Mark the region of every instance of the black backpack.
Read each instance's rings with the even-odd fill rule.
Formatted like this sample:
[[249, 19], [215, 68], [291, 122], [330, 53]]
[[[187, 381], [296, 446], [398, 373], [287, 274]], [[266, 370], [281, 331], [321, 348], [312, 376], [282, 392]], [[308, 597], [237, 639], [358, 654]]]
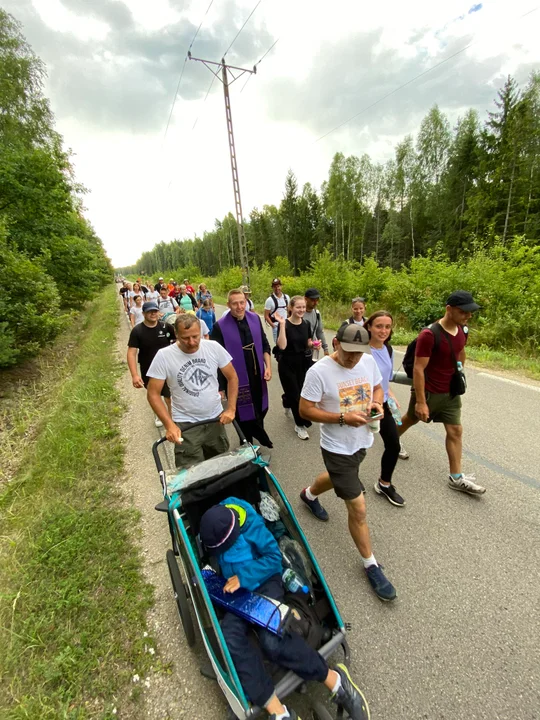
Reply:
[[[413, 372], [415, 356], [415, 352], [418, 336], [407, 346], [402, 363], [404, 370], [408, 378], [413, 378]], [[434, 336], [434, 352], [438, 349], [440, 342], [441, 327], [438, 321], [426, 327], [422, 331], [426, 329], [430, 330]]]

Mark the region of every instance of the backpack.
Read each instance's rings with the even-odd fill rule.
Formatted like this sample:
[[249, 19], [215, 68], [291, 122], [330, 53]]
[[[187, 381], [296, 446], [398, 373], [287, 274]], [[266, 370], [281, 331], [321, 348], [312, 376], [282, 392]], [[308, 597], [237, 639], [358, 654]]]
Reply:
[[[415, 356], [415, 352], [418, 338], [418, 335], [407, 347], [402, 363], [404, 371], [409, 378], [413, 379], [413, 372]], [[421, 332], [426, 329], [430, 330], [434, 336], [434, 352], [439, 348], [441, 328], [438, 321], [426, 327]]]
[[290, 615], [287, 630], [299, 634], [312, 649], [317, 650], [322, 646], [324, 640], [328, 640], [325, 636], [325, 630], [315, 610], [315, 607], [309, 604], [306, 596], [301, 593], [296, 593], [286, 592], [283, 602], [287, 604], [292, 611]]

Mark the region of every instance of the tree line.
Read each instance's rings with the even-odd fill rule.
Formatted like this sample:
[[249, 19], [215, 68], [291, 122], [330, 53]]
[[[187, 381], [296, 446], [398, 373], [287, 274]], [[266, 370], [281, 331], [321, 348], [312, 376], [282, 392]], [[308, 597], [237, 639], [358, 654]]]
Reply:
[[43, 85], [46, 74], [45, 66], [28, 45], [15, 18], [0, 8], [0, 287], [0, 367], [8, 367], [33, 354], [61, 331], [72, 309], [79, 308], [112, 278], [112, 267], [95, 232], [83, 215], [82, 197], [85, 191], [76, 181], [68, 152], [63, 149], [63, 139], [55, 129], [53, 113], [43, 91]]
[[[305, 271], [323, 250], [328, 250], [333, 257], [361, 263], [371, 256], [382, 266], [397, 269], [417, 256], [433, 251], [445, 253], [452, 262], [477, 246], [507, 245], [516, 235], [537, 243], [540, 229], [540, 75], [534, 71], [522, 89], [510, 75], [495, 97], [493, 108], [482, 123], [476, 110], [468, 110], [452, 129], [447, 116], [435, 104], [421, 122], [416, 138], [409, 134], [395, 148], [394, 157], [383, 164], [375, 162], [366, 154], [359, 157], [335, 153], [327, 179], [318, 191], [308, 182], [300, 189], [292, 169], [287, 173], [282, 203], [253, 209], [244, 224], [251, 266], [273, 265], [277, 257], [285, 257], [296, 274]], [[157, 244], [142, 255], [134, 266], [119, 269], [124, 272], [169, 272], [181, 267], [197, 267], [204, 276], [214, 276], [224, 269], [240, 265], [235, 218], [230, 213], [201, 237]]]

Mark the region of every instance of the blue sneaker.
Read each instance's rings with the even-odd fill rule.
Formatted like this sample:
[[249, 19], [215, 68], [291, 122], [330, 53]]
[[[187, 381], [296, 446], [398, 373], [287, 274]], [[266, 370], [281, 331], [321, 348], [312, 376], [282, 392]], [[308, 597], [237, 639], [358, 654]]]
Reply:
[[365, 572], [371, 585], [377, 596], [384, 601], [391, 601], [395, 599], [397, 595], [396, 591], [394, 587], [384, 574], [380, 565], [372, 565], [365, 570]]
[[323, 508], [318, 499], [312, 501], [307, 498], [306, 493], [306, 487], [300, 492], [300, 498], [308, 507], [314, 516], [318, 519], [325, 522], [328, 521], [329, 517], [327, 511]]

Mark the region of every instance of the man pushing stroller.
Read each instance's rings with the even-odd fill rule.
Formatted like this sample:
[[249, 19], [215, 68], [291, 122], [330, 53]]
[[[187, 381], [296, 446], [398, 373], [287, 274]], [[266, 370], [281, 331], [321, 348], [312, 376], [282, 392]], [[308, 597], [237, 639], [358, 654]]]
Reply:
[[[242, 618], [227, 611], [221, 623], [222, 631], [242, 685], [252, 703], [265, 708], [271, 719], [278, 720], [300, 720], [295, 711], [284, 706], [275, 693], [274, 684], [264, 665], [261, 653], [248, 637], [252, 629], [256, 631], [262, 652], [268, 659], [283, 668], [293, 671], [304, 680], [322, 682], [332, 693], [331, 698], [334, 703], [341, 705], [353, 720], [369, 720], [370, 716], [367, 702], [361, 691], [353, 682], [345, 665], [341, 663], [330, 669], [325, 659], [297, 633], [287, 630], [281, 637], [261, 628], [255, 628]], [[201, 518], [200, 536], [209, 553], [217, 559], [222, 574], [227, 580], [223, 592], [233, 593], [241, 587], [281, 601], [285, 593], [282, 581], [282, 558], [279, 546], [260, 516], [249, 503], [234, 497], [230, 497], [211, 508]]]

